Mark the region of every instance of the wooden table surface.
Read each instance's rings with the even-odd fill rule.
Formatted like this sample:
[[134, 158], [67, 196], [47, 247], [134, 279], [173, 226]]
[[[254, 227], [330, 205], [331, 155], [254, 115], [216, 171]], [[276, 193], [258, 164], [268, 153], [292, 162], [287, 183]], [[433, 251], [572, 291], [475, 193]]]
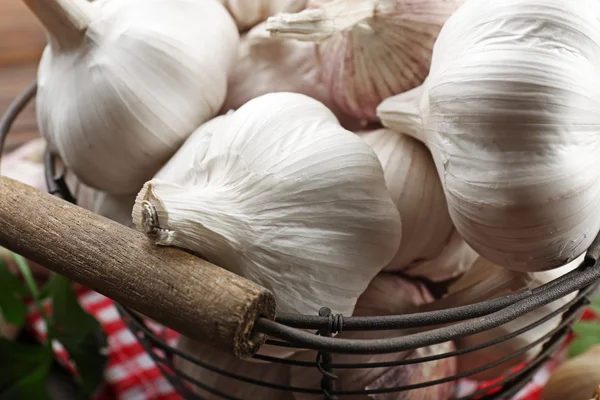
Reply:
[[[19, 93], [25, 89], [36, 76], [37, 65], [46, 42], [45, 33], [41, 25], [24, 4], [23, 0], [0, 0], [0, 113], [4, 113], [9, 104]], [[38, 135], [36, 126], [34, 105], [30, 104], [16, 122], [7, 139], [5, 150], [9, 151], [20, 144]]]

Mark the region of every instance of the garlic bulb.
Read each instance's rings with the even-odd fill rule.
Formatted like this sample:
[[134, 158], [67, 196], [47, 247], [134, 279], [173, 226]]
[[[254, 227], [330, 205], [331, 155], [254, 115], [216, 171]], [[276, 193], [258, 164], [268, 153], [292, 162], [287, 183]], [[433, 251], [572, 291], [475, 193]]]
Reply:
[[453, 225], [448, 214], [444, 193], [431, 156], [427, 148], [416, 140], [408, 136], [396, 133], [387, 129], [378, 129], [373, 131], [359, 132], [359, 136], [368, 143], [377, 155], [383, 167], [386, 183], [402, 219], [402, 241], [396, 255], [387, 267], [388, 271], [401, 269], [416, 261], [433, 259], [442, 252], [453, 230]]
[[444, 25], [434, 49], [431, 71], [422, 87], [386, 100], [377, 109], [385, 126], [420, 137], [431, 150], [444, 186], [451, 216], [457, 229], [473, 249], [493, 263], [515, 270], [526, 271], [544, 270], [569, 263], [586, 250], [600, 229], [600, 176], [594, 172], [599, 146], [600, 114], [595, 111], [600, 100], [600, 82], [597, 78], [600, 59], [600, 28], [595, 17], [600, 11], [600, 2], [589, 0], [564, 2], [560, 0], [468, 0]]
[[[550, 271], [527, 273], [508, 270], [497, 266], [480, 257], [466, 274], [449, 287], [449, 294], [445, 297], [430, 305], [426, 305], [423, 309], [443, 309], [471, 304], [499, 297], [510, 293], [540, 286], [565, 274], [578, 267], [583, 260], [583, 255], [574, 261], [562, 267]], [[513, 338], [488, 347], [458, 356], [458, 367], [460, 373], [470, 371], [481, 366], [494, 362], [517, 351], [541, 338], [547, 333], [556, 328], [561, 321], [561, 314]], [[496, 328], [457, 340], [455, 345], [459, 349], [464, 349], [484, 343], [509, 334], [525, 327], [544, 317], [563, 306], [575, 297], [576, 292], [566, 296]], [[542, 348], [543, 342], [528, 350], [497, 366], [470, 377], [484, 380], [497, 378], [513, 367], [536, 356]]]
[[47, 189], [45, 178], [43, 161], [46, 144], [44, 140], [40, 138], [27, 142], [8, 154], [4, 154], [0, 159], [0, 173], [12, 179], [17, 180], [46, 193]]
[[600, 369], [598, 364], [600, 357], [600, 345], [591, 346], [585, 353], [566, 361], [555, 370], [551, 375], [549, 380], [543, 390], [542, 397], [545, 400], [587, 399], [598, 398], [598, 385], [600, 385]]
[[135, 202], [136, 195], [115, 195], [93, 189], [85, 185], [80, 184], [77, 191], [77, 205], [102, 216], [129, 227], [134, 228], [134, 225], [131, 219], [131, 211]]
[[330, 110], [314, 99], [295, 93], [274, 93], [255, 98], [236, 111], [211, 122], [206, 137], [197, 132], [162, 170], [159, 177], [146, 183], [138, 195], [132, 216], [137, 228], [145, 231], [155, 244], [189, 249], [216, 264], [266, 287], [274, 293], [280, 313], [316, 314], [321, 307], [328, 306], [335, 313], [351, 315], [357, 298], [366, 288], [369, 282], [394, 256], [400, 243], [401, 227], [400, 217], [386, 187], [382, 169], [376, 156], [366, 143], [354, 134], [342, 128]]
[[253, 27], [261, 22], [265, 21], [270, 16], [282, 12], [296, 12], [304, 9], [307, 0], [219, 0], [219, 2], [225, 6], [234, 19], [240, 31], [243, 31]]
[[250, 100], [261, 95], [274, 92], [292, 92], [304, 94], [321, 102], [334, 112], [344, 127], [350, 130], [360, 128], [360, 123], [344, 114], [335, 104], [321, 79], [321, 66], [315, 44], [297, 41], [279, 40], [271, 38], [264, 24], [260, 24], [249, 31], [241, 40], [238, 52], [238, 60], [228, 80], [227, 94], [222, 110], [233, 110], [237, 109]]
[[138, 191], [146, 180], [152, 177], [185, 140], [195, 128], [217, 114], [225, 97], [227, 74], [234, 61], [239, 37], [236, 26], [224, 7], [213, 0], [100, 0], [90, 3], [85, 0], [24, 0], [48, 30], [51, 42], [42, 55], [38, 75], [37, 116], [40, 131], [69, 168], [88, 186], [115, 194], [124, 194]]
[[[451, 376], [456, 373], [456, 361], [453, 357], [430, 362], [392, 367], [353, 369], [334, 369], [333, 373], [340, 378], [335, 381], [337, 390], [354, 390], [377, 389], [393, 386], [399, 386], [419, 383]], [[381, 273], [375, 277], [357, 303], [355, 315], [366, 316], [393, 315], [414, 312], [417, 306], [434, 300], [424, 286], [403, 279], [392, 273]], [[450, 342], [413, 350], [388, 354], [362, 355], [335, 354], [332, 360], [336, 363], [366, 363], [398, 361], [453, 351], [455, 346]], [[443, 384], [404, 392], [374, 395], [359, 395], [352, 398], [368, 400], [373, 398], [401, 400], [416, 399], [447, 399], [451, 397], [454, 381]], [[297, 387], [319, 388], [322, 374], [314, 367], [292, 367], [290, 384]], [[379, 339], [401, 336], [403, 331], [350, 331], [338, 333], [337, 338], [354, 339]], [[298, 354], [292, 358], [313, 363], [317, 356], [313, 351]], [[295, 400], [312, 399], [313, 395], [294, 393]]]
[[479, 259], [479, 255], [471, 248], [465, 242], [455, 229], [451, 233], [449, 240], [444, 247], [441, 253], [432, 259], [415, 261], [403, 269], [403, 273], [409, 276], [425, 278], [433, 282], [443, 282], [460, 276], [467, 272], [475, 263]]
[[[182, 336], [177, 347], [182, 352], [190, 355], [209, 365], [234, 374], [265, 382], [288, 386], [289, 382], [290, 366], [272, 363], [259, 364], [239, 359], [227, 353]], [[293, 396], [291, 392], [278, 390], [239, 381], [213, 372], [185, 359], [176, 357], [174, 363], [177, 370], [208, 387], [230, 396], [229, 398], [247, 399], [292, 400]], [[192, 384], [191, 389], [203, 399], [210, 400], [222, 399], [222, 397], [201, 389], [197, 386]]]
[[353, 117], [377, 121], [376, 107], [383, 99], [413, 88], [421, 84], [427, 75], [433, 46], [441, 26], [464, 0], [334, 0], [336, 1], [314, 3], [314, 9], [308, 9], [296, 14], [280, 14], [268, 19], [267, 28], [275, 37], [290, 38], [307, 41], [320, 41], [319, 48], [323, 66], [323, 78], [333, 98], [341, 109]]

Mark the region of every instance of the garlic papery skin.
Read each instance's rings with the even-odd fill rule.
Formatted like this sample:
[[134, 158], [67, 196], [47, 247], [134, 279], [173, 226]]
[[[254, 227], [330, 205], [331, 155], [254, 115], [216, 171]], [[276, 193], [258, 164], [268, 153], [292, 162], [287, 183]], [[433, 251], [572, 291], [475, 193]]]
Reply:
[[409, 276], [417, 278], [425, 278], [433, 282], [443, 282], [460, 276], [466, 273], [475, 263], [480, 257], [462, 238], [454, 228], [451, 234], [448, 241], [439, 255], [433, 258], [425, 260], [416, 260], [402, 270], [403, 273]]
[[263, 23], [253, 28], [241, 39], [238, 54], [238, 59], [232, 72], [229, 76], [227, 94], [223, 107], [224, 111], [237, 109], [253, 98], [269, 93], [278, 92], [292, 92], [304, 94], [321, 102], [331, 109], [345, 128], [351, 130], [360, 128], [360, 122], [343, 113], [335, 104], [322, 80], [321, 64], [315, 43], [311, 43], [289, 40], [280, 40], [271, 37]]
[[444, 187], [451, 216], [457, 229], [473, 249], [493, 263], [513, 270], [528, 271], [543, 270], [567, 264], [586, 250], [600, 229], [600, 174], [596, 173], [595, 161], [600, 153], [600, 113], [596, 112], [600, 103], [600, 82], [597, 78], [600, 59], [600, 28], [595, 17], [600, 11], [598, 1], [584, 0], [565, 3], [559, 0], [506, 1], [468, 0], [444, 25], [434, 49], [430, 74], [420, 89], [385, 100], [378, 110], [384, 126], [404, 132], [407, 125], [426, 142], [431, 151]]
[[281, 12], [285, 12], [292, 13], [300, 11], [306, 7], [306, 0], [219, 0], [219, 2], [225, 6], [235, 21], [240, 31], [244, 31], [253, 27], [264, 21], [270, 16], [274, 15]]
[[77, 205], [88, 210], [131, 228], [135, 227], [131, 219], [131, 211], [135, 202], [136, 194], [128, 195], [115, 195], [93, 189], [83, 184], [77, 185], [77, 192], [75, 196], [77, 200]]
[[[386, 187], [382, 169], [376, 155], [362, 139], [341, 127], [332, 112], [321, 103], [304, 95], [293, 93], [272, 93], [253, 99], [233, 113], [223, 116], [208, 129], [210, 138], [203, 138], [200, 132], [192, 136], [190, 155], [197, 148], [194, 158], [177, 156], [165, 166], [162, 176], [147, 182], [139, 193], [133, 211], [133, 218], [137, 228], [146, 231], [153, 242], [159, 245], [180, 247], [195, 252], [213, 263], [260, 284], [274, 293], [279, 312], [316, 315], [321, 307], [328, 306], [335, 313], [351, 315], [357, 298], [366, 288], [369, 282], [394, 256], [399, 246], [402, 228], [399, 214]], [[187, 141], [180, 151], [185, 155], [189, 146]]]
[[[447, 358], [434, 361], [393, 367], [350, 369], [334, 369], [333, 373], [339, 378], [335, 381], [337, 390], [354, 390], [381, 389], [386, 387], [410, 385], [448, 377], [456, 374], [456, 358]], [[358, 300], [354, 315], [365, 316], [398, 315], [416, 311], [416, 307], [433, 299], [425, 287], [421, 284], [408, 281], [392, 273], [384, 273], [377, 275], [363, 294]], [[334, 354], [334, 363], [370, 363], [399, 361], [454, 351], [454, 343], [447, 342], [413, 350], [388, 354], [353, 355], [343, 354]], [[411, 399], [449, 399], [452, 395], [454, 381], [443, 384], [420, 389], [395, 393], [372, 395], [359, 395], [351, 397], [361, 400], [384, 399], [406, 400]], [[293, 366], [291, 370], [291, 386], [298, 387], [319, 388], [322, 375], [316, 367], [305, 367]], [[343, 331], [335, 337], [347, 339], [363, 339], [368, 340], [398, 337], [408, 333], [401, 330], [391, 331]], [[295, 355], [292, 359], [315, 362], [316, 353], [311, 351]], [[313, 395], [294, 393], [295, 400], [313, 400]]]
[[[285, 386], [289, 386], [290, 366], [276, 363], [268, 363], [260, 364], [254, 363], [249, 360], [242, 360], [227, 353], [186, 337], [182, 336], [177, 346], [178, 350], [199, 360], [209, 365], [231, 373], [256, 380]], [[178, 371], [212, 389], [216, 390], [229, 396], [228, 398], [247, 399], [290, 400], [294, 398], [290, 391], [283, 391], [262, 386], [242, 382], [211, 371], [195, 363], [176, 356], [173, 362]], [[223, 397], [201, 389], [197, 385], [191, 384], [191, 390], [203, 399], [212, 400], [222, 399]]]
[[0, 160], [0, 174], [29, 185], [41, 191], [46, 192], [47, 188], [45, 178], [43, 161], [46, 144], [44, 140], [40, 138], [30, 141], [20, 146], [11, 152], [3, 155]]
[[596, 345], [591, 347], [583, 353], [562, 363], [556, 370], [554, 370], [543, 390], [542, 395], [543, 400], [584, 399], [598, 399], [600, 392], [597, 387], [600, 383], [600, 370], [599, 366], [600, 352], [600, 345]]
[[[581, 255], [578, 259], [562, 267], [548, 271], [527, 273], [508, 270], [495, 265], [480, 257], [466, 273], [449, 287], [447, 296], [423, 308], [427, 310], [435, 309], [439, 310], [466, 305], [488, 300], [527, 289], [533, 289], [554, 280], [578, 267], [585, 257]], [[514, 353], [539, 339], [557, 327], [561, 321], [561, 313], [553, 318], [515, 337], [491, 346], [457, 356], [459, 373], [466, 372], [496, 361]], [[541, 307], [499, 327], [460, 339], [455, 342], [458, 350], [466, 349], [507, 335], [538, 321], [566, 304], [575, 297], [577, 293], [572, 293], [560, 299]], [[509, 369], [534, 358], [540, 352], [543, 342], [497, 366], [474, 375], [470, 375], [469, 378], [483, 380], [494, 379], [506, 373]]]
[[416, 261], [433, 259], [441, 253], [448, 241], [453, 230], [452, 222], [448, 213], [444, 193], [434, 163], [428, 150], [423, 144], [408, 136], [396, 133], [388, 129], [379, 129], [357, 133], [376, 153], [382, 165], [387, 186], [402, 220], [402, 240], [396, 255], [386, 268], [388, 270], [400, 270]]
[[89, 4], [86, 0], [24, 0], [49, 31], [50, 42], [41, 59], [38, 74], [37, 117], [40, 131], [68, 167], [88, 186], [114, 194], [125, 194], [139, 191], [145, 181], [151, 178], [197, 127], [217, 114], [225, 98], [227, 75], [235, 60], [239, 35], [234, 22], [223, 6], [214, 0], [99, 0]]
[[267, 29], [276, 37], [319, 42], [319, 50], [323, 67], [323, 78], [334, 100], [343, 111], [356, 118], [378, 121], [375, 108], [387, 97], [404, 92], [421, 84], [426, 77], [430, 66], [432, 49], [437, 36], [446, 20], [464, 0], [336, 0], [335, 1], [314, 3], [314, 7], [295, 14], [279, 14], [267, 19]]

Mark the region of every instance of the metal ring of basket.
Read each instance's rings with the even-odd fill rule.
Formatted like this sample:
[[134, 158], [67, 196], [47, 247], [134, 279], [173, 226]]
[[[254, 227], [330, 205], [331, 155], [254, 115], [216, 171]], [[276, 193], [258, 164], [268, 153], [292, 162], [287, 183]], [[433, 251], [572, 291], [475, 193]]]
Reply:
[[[317, 369], [323, 374], [322, 389], [290, 387], [252, 379], [222, 370], [168, 345], [150, 325], [136, 314], [117, 304], [118, 309], [123, 319], [168, 380], [184, 398], [198, 400], [205, 398], [191, 391], [193, 387], [199, 388], [218, 398], [240, 400], [199, 382], [177, 370], [173, 363], [174, 357], [179, 357], [234, 380], [279, 390], [311, 394], [329, 399], [355, 395], [372, 395], [413, 390], [465, 378], [494, 367], [515, 357], [538, 345], [544, 343], [541, 352], [523, 368], [488, 387], [455, 400], [465, 400], [478, 398], [505, 399], [517, 393], [533, 376], [537, 370], [557, 352], [580, 315], [583, 308], [589, 304], [589, 296], [600, 280], [600, 234], [590, 247], [584, 260], [578, 268], [555, 280], [537, 288], [507, 295], [491, 300], [465, 306], [437, 311], [393, 316], [369, 317], [346, 317], [332, 314], [325, 306], [317, 316], [281, 315], [274, 320], [258, 319], [256, 329], [270, 336], [270, 345], [317, 350], [316, 362], [302, 361], [259, 355], [254, 358], [269, 362]], [[558, 326], [534, 342], [515, 352], [493, 362], [443, 379], [405, 386], [368, 390], [336, 390], [333, 369], [374, 368], [398, 366], [428, 362], [481, 350], [513, 338], [561, 314], [563, 318]], [[495, 328], [576, 291], [576, 297], [555, 311], [514, 332], [479, 345], [447, 353], [400, 361], [369, 363], [335, 363], [334, 353], [359, 354], [378, 354], [398, 352], [446, 342]], [[421, 332], [394, 338], [371, 340], [356, 340], [333, 338], [332, 334], [341, 331], [366, 331], [431, 327], [445, 325]], [[19, 113], [36, 94], [35, 82], [14, 101], [0, 121], [0, 154], [6, 136]], [[64, 180], [64, 173], [57, 174], [55, 167], [56, 156], [48, 152], [44, 161], [49, 192], [71, 202], [75, 200]], [[307, 334], [306, 329], [317, 331], [317, 335]]]

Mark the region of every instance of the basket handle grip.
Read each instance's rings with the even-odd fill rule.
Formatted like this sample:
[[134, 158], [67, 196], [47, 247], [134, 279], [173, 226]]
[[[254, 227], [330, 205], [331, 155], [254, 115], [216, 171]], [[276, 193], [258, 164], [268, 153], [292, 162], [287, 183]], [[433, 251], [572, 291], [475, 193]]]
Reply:
[[190, 254], [174, 248], [154, 247], [144, 234], [9, 178], [0, 177], [0, 245], [92, 289], [193, 339], [209, 343], [242, 358], [253, 355], [265, 341], [264, 335], [252, 331], [257, 317], [275, 318], [275, 301], [271, 292], [252, 282]]

